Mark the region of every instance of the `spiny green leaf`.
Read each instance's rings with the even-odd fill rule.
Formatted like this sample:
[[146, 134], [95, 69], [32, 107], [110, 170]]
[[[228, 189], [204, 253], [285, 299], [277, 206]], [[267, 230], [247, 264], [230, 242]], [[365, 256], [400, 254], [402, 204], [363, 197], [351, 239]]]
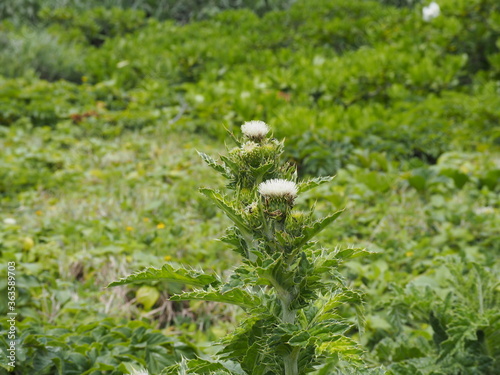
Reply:
[[186, 374], [216, 374], [239, 375], [247, 375], [241, 368], [240, 366], [228, 361], [211, 361], [199, 358], [196, 359], [184, 360], [178, 365], [171, 366], [164, 371], [163, 374], [173, 374], [177, 375], [182, 373]]
[[211, 189], [205, 188], [201, 188], [199, 191], [213, 201], [219, 208], [223, 210], [226, 214], [236, 225], [239, 228], [243, 235], [248, 236], [250, 232], [250, 230], [247, 225], [242, 215], [234, 208], [225, 202], [224, 198], [218, 193]]
[[320, 322], [311, 327], [309, 331], [310, 335], [318, 342], [328, 341], [332, 335], [342, 334], [346, 332], [351, 326], [350, 324], [334, 319], [327, 319]]
[[362, 352], [362, 351], [356, 342], [350, 338], [343, 335], [336, 335], [330, 337], [328, 341], [324, 341], [319, 347], [319, 352], [331, 355], [336, 354], [336, 355], [345, 356], [354, 359], [358, 357]]
[[298, 192], [299, 194], [321, 185], [328, 182], [332, 181], [335, 176], [325, 176], [323, 177], [318, 177], [305, 181], [300, 182], [298, 185]]
[[217, 278], [211, 275], [204, 274], [188, 269], [183, 268], [175, 269], [170, 264], [165, 264], [161, 269], [150, 267], [130, 275], [117, 281], [110, 283], [107, 287], [111, 287], [146, 281], [165, 281], [202, 287], [208, 285], [217, 281]]
[[338, 250], [335, 254], [336, 257], [342, 260], [346, 260], [368, 255], [373, 254], [363, 248], [345, 248], [347, 249]]
[[225, 163], [226, 167], [230, 169], [234, 175], [237, 175], [240, 169], [240, 166], [226, 157], [221, 155], [220, 157], [223, 162]]
[[248, 308], [260, 306], [261, 300], [255, 295], [253, 295], [244, 290], [235, 288], [225, 292], [211, 288], [208, 290], [198, 290], [190, 292], [186, 292], [181, 294], [172, 296], [170, 299], [175, 301], [186, 300], [201, 300], [225, 303], [232, 304]]
[[262, 180], [266, 173], [271, 170], [274, 166], [274, 164], [270, 163], [269, 164], [265, 164], [257, 168], [252, 168], [253, 170], [253, 175], [257, 184], [258, 184], [263, 181]]
[[306, 347], [309, 343], [309, 341], [311, 337], [310, 333], [307, 331], [302, 330], [297, 332], [288, 340], [289, 345], [296, 346]]
[[229, 169], [227, 168], [223, 165], [217, 163], [213, 158], [206, 154], [198, 151], [198, 153], [203, 160], [212, 168], [223, 175], [224, 177], [228, 178], [228, 179], [232, 177]]
[[300, 346], [305, 347], [311, 344], [318, 346], [325, 342], [329, 342], [333, 338], [335, 338], [339, 335], [343, 335], [348, 328], [352, 327], [347, 323], [332, 319], [327, 320], [324, 320], [316, 324], [307, 330], [296, 331], [288, 341], [289, 344], [293, 346]]
[[312, 225], [305, 228], [302, 236], [296, 239], [294, 244], [296, 247], [300, 247], [304, 245], [327, 226], [331, 223], [337, 219], [344, 210], [340, 210], [328, 216], [313, 223]]
[[238, 227], [233, 226], [226, 230], [226, 235], [222, 236], [219, 240], [220, 241], [233, 246], [233, 250], [244, 257], [247, 257], [247, 251], [246, 253], [247, 246], [242, 237], [239, 233]]
[[325, 301], [320, 300], [321, 304], [311, 322], [312, 325], [321, 324], [321, 322], [328, 319], [332, 316], [336, 316], [336, 314], [330, 314], [333, 312], [340, 306], [348, 304], [356, 306], [362, 304], [362, 299], [360, 294], [352, 290], [346, 289], [341, 291], [334, 294], [329, 295]]

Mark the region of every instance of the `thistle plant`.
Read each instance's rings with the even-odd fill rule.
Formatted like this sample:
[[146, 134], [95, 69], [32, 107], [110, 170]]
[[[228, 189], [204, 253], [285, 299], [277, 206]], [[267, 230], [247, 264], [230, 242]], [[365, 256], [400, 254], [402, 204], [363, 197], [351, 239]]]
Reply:
[[200, 152], [203, 161], [228, 180], [228, 194], [202, 187], [201, 192], [225, 213], [234, 225], [228, 228], [221, 240], [231, 246], [241, 257], [241, 264], [237, 265], [228, 279], [186, 268], [175, 269], [167, 263], [161, 269], [148, 268], [111, 284], [113, 286], [151, 280], [164, 280], [191, 285], [194, 289], [172, 297], [171, 300], [206, 300], [232, 304], [242, 307], [246, 316], [234, 332], [222, 339], [222, 349], [213, 360], [199, 359], [182, 362], [165, 370], [166, 374], [202, 374], [207, 373], [265, 375], [275, 374], [296, 375], [314, 371], [323, 364], [340, 360], [357, 361], [359, 349], [355, 341], [346, 334], [353, 326], [342, 318], [337, 309], [350, 304], [359, 314], [361, 303], [360, 295], [347, 287], [338, 269], [343, 261], [363, 253], [363, 249], [325, 249], [314, 242], [314, 237], [337, 218], [342, 210], [316, 220], [313, 209], [306, 211], [295, 210], [296, 200], [300, 194], [321, 184], [331, 181], [333, 177], [324, 177], [298, 182], [296, 166], [281, 161], [284, 143], [271, 137], [268, 125], [260, 121], [250, 121], [241, 126], [242, 137], [231, 136], [237, 145], [218, 161]]

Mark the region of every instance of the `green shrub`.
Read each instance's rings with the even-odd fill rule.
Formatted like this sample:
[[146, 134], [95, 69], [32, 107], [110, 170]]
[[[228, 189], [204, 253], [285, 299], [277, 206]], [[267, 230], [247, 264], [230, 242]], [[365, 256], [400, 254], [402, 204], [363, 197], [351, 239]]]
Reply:
[[[22, 333], [18, 345], [16, 373], [34, 373], [42, 375], [58, 372], [63, 374], [104, 373], [112, 375], [122, 375], [131, 373], [133, 368], [139, 368], [143, 367], [154, 373], [158, 373], [166, 366], [174, 364], [182, 358], [192, 358], [196, 352], [193, 347], [173, 337], [168, 337], [144, 323], [138, 321], [125, 323], [121, 322], [116, 322], [112, 319], [96, 320], [71, 327], [47, 326], [42, 328], [34, 321], [28, 319], [18, 324]], [[0, 366], [7, 370], [9, 366], [5, 366], [5, 353], [1, 350]], [[6, 331], [2, 330], [2, 344], [5, 345]]]
[[83, 12], [70, 8], [59, 8], [52, 10], [45, 8], [40, 13], [40, 19], [43, 24], [50, 25], [49, 29], [55, 34], [59, 35], [67, 40], [86, 42], [92, 45], [97, 46], [102, 45], [107, 38], [112, 38], [118, 36], [123, 36], [140, 28], [145, 25], [145, 14], [141, 11], [116, 8], [106, 9], [108, 8], [98, 7]]
[[[465, 263], [455, 257], [440, 262], [444, 264], [437, 269], [437, 280], [424, 275], [416, 278], [404, 288], [394, 287], [394, 297], [388, 302], [390, 314], [397, 330], [394, 334], [381, 340], [376, 345], [374, 350], [377, 360], [387, 364], [391, 374], [409, 374], [413, 373], [428, 374], [444, 373], [449, 374], [494, 374], [499, 365], [500, 351], [500, 341], [497, 334], [500, 329], [500, 297], [496, 275], [492, 270], [473, 263]], [[420, 324], [420, 330], [410, 333], [404, 327], [408, 324]]]
[[81, 82], [84, 65], [82, 59], [82, 50], [76, 45], [71, 43], [63, 42], [56, 36], [44, 29], [31, 29], [23, 28], [18, 31], [12, 31], [5, 28], [0, 28], [0, 74], [9, 77], [14, 77], [35, 75], [42, 79], [52, 81], [63, 79], [73, 82]]

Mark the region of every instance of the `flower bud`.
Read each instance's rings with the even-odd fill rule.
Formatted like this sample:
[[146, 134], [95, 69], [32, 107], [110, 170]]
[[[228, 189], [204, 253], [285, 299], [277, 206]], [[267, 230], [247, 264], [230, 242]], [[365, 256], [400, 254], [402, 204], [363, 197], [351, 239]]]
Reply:
[[264, 155], [260, 146], [256, 142], [250, 141], [242, 145], [240, 152], [241, 158], [244, 163], [253, 167], [259, 167], [262, 161]]

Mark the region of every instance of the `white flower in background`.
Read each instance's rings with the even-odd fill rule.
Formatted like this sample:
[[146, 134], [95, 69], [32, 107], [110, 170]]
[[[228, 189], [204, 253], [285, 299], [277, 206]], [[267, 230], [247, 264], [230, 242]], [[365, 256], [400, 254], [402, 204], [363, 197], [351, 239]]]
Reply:
[[297, 197], [298, 192], [297, 185], [292, 181], [281, 179], [271, 179], [260, 184], [258, 188], [259, 193], [265, 197], [270, 198], [279, 198], [284, 197], [294, 199]]
[[440, 9], [439, 5], [435, 2], [432, 2], [427, 6], [423, 8], [422, 12], [422, 16], [424, 21], [428, 22], [437, 17], [440, 15]]
[[245, 122], [241, 127], [241, 129], [244, 135], [251, 139], [261, 140], [262, 139], [266, 136], [270, 129], [268, 125], [262, 121], [248, 121], [250, 122]]
[[479, 216], [484, 215], [492, 214], [495, 212], [493, 208], [494, 207], [487, 206], [485, 207], [479, 207], [474, 209], [475, 214]]
[[13, 218], [6, 218], [3, 220], [4, 224], [9, 225], [14, 225], [18, 222]]

